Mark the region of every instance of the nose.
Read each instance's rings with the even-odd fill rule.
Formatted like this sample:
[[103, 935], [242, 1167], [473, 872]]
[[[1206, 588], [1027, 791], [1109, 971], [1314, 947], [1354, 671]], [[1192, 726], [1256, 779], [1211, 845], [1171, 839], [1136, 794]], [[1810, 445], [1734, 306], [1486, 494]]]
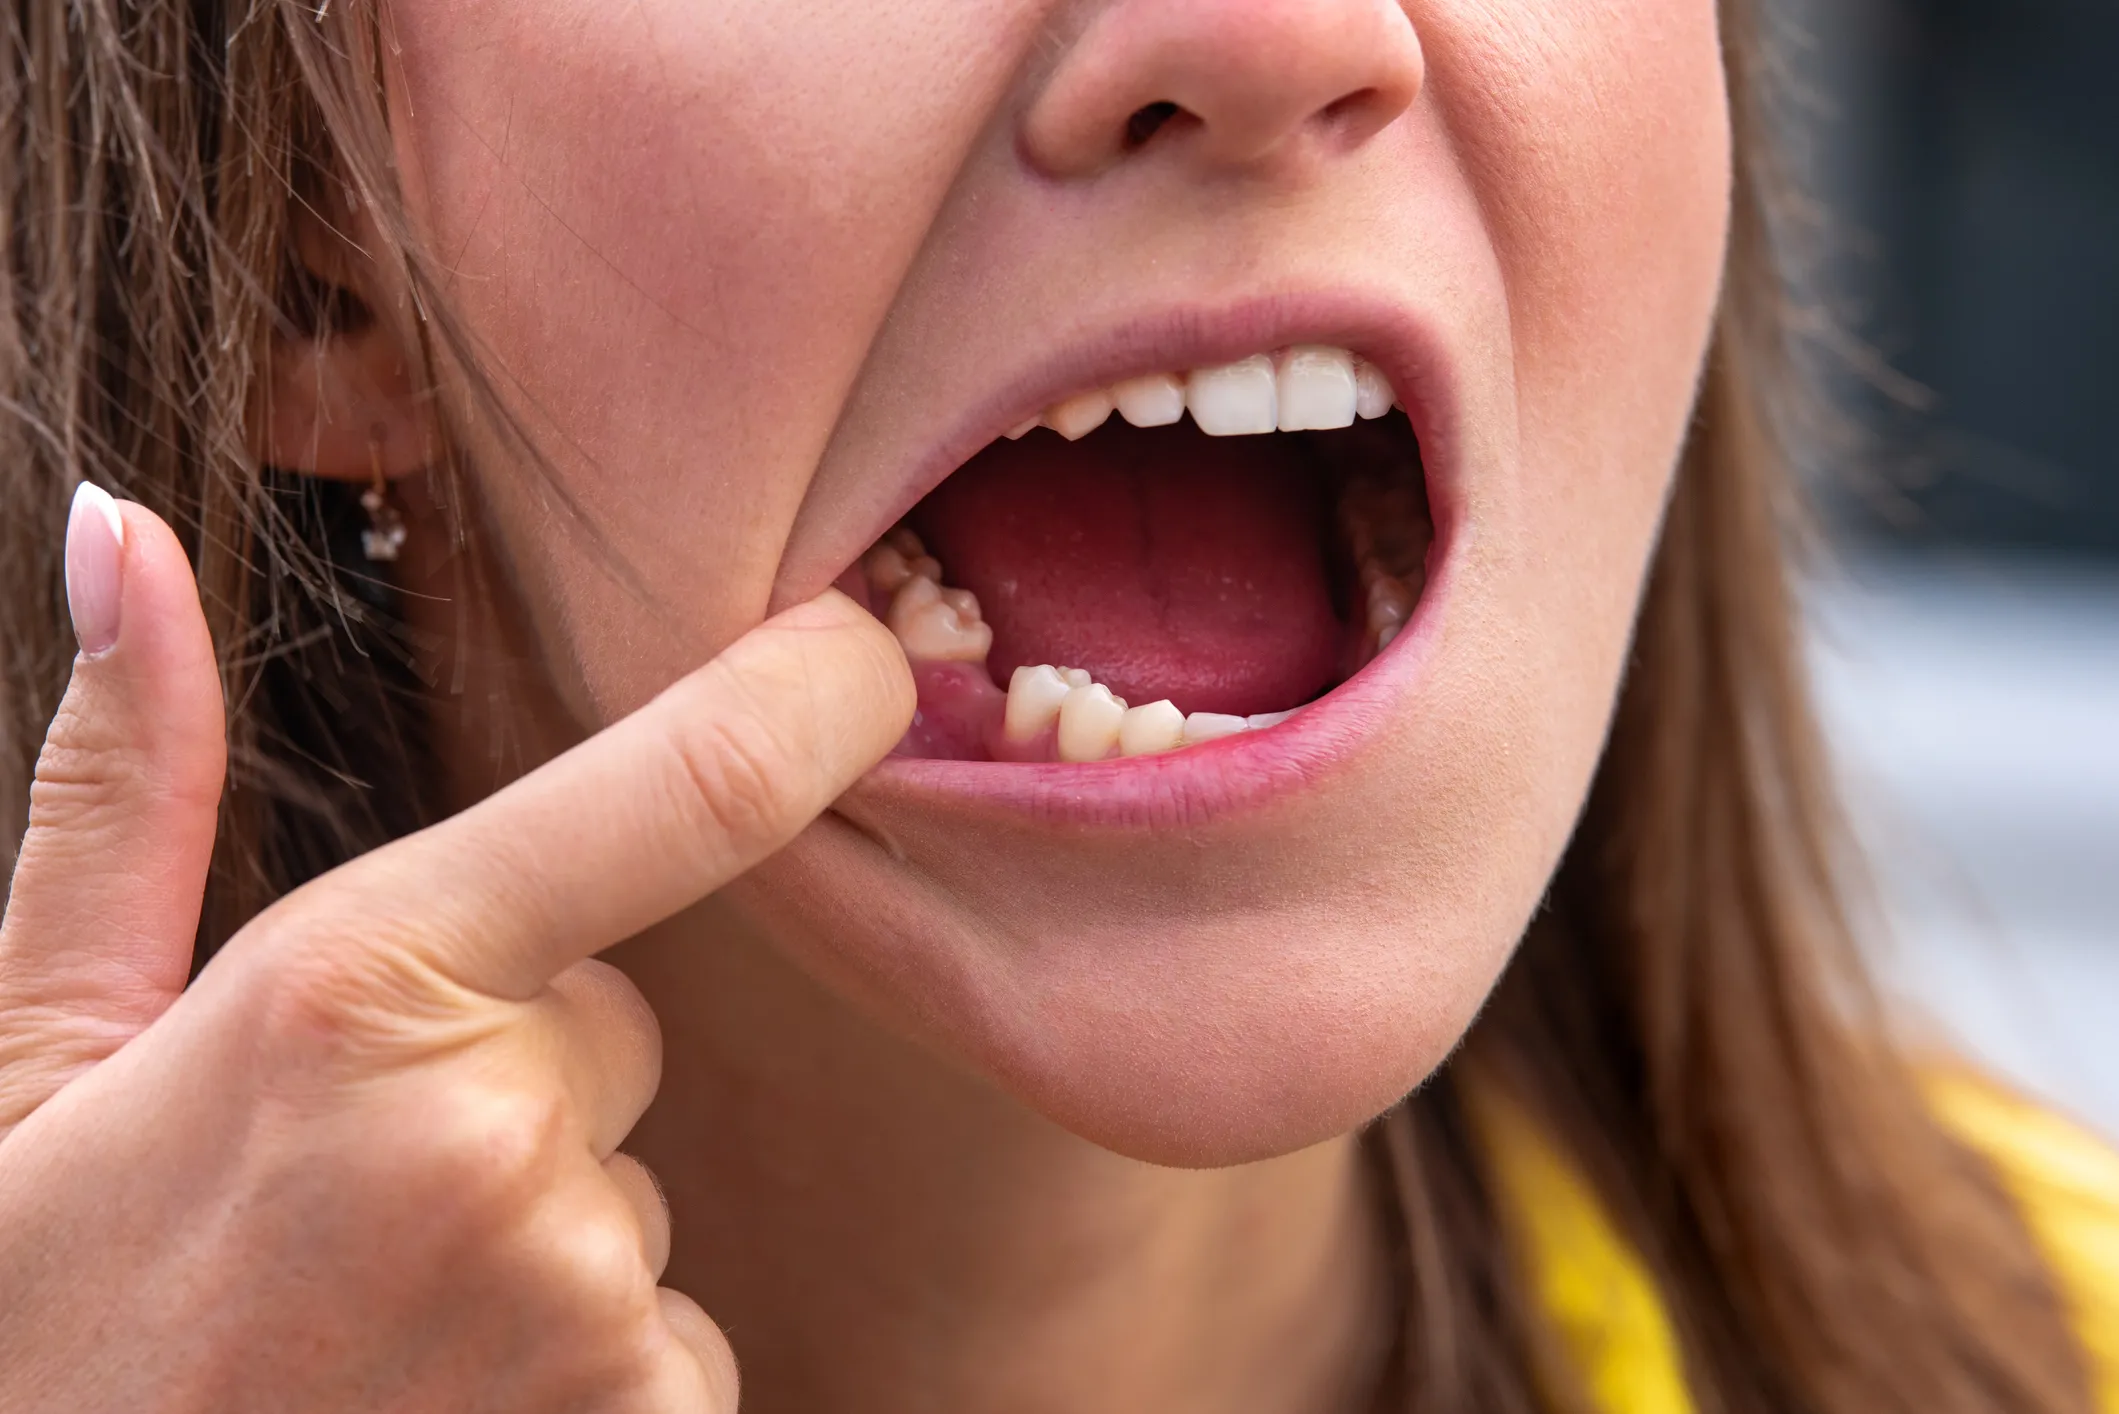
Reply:
[[1425, 70], [1419, 39], [1399, 0], [1117, 0], [1094, 17], [1038, 93], [1024, 119], [1021, 144], [1032, 165], [1053, 176], [1070, 177], [1101, 171], [1151, 143], [1182, 144], [1193, 160], [1214, 168], [1241, 169], [1359, 146], [1407, 110], [1419, 92]]

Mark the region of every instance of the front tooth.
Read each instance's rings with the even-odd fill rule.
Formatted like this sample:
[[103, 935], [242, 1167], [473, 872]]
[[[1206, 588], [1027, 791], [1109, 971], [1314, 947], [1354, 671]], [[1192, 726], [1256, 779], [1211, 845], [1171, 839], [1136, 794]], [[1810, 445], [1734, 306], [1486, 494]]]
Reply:
[[1193, 370], [1188, 379], [1187, 405], [1201, 432], [1213, 436], [1251, 435], [1275, 432], [1278, 425], [1276, 378], [1271, 358], [1265, 355], [1255, 355], [1227, 365]]
[[1032, 416], [1008, 431], [1005, 435], [1009, 440], [1019, 440], [1042, 424], [1042, 416]]
[[1109, 390], [1098, 389], [1072, 397], [1048, 409], [1043, 420], [1069, 441], [1078, 440], [1103, 424], [1112, 413], [1114, 406]]
[[1186, 407], [1186, 392], [1184, 382], [1172, 373], [1158, 373], [1121, 381], [1112, 390], [1113, 400], [1121, 416], [1132, 426], [1143, 428], [1174, 424], [1182, 418]]
[[1124, 716], [1119, 729], [1119, 748], [1122, 755], [1128, 758], [1171, 751], [1183, 744], [1186, 718], [1170, 701], [1165, 700], [1129, 709]]
[[1004, 733], [1010, 741], [1021, 744], [1033, 741], [1057, 721], [1063, 702], [1073, 688], [1051, 665], [1025, 666], [1015, 669], [1008, 691], [1004, 716]]
[[1245, 717], [1226, 714], [1194, 712], [1185, 719], [1184, 736], [1187, 745], [1194, 745], [1249, 731], [1249, 723]]
[[1248, 718], [1248, 725], [1251, 730], [1264, 730], [1282, 723], [1294, 717], [1296, 709], [1281, 712], [1255, 715]]
[[1394, 404], [1394, 394], [1388, 381], [1380, 370], [1365, 360], [1356, 359], [1354, 370], [1356, 389], [1356, 414], [1363, 419], [1375, 419], [1388, 413]]
[[1100, 683], [1070, 689], [1060, 708], [1057, 745], [1062, 762], [1083, 763], [1102, 761], [1117, 745], [1127, 706]]
[[983, 661], [992, 648], [992, 628], [976, 620], [969, 621], [942, 598], [943, 592], [933, 579], [917, 576], [906, 580], [891, 603], [887, 622], [911, 661]]
[[1352, 355], [1341, 349], [1325, 346], [1305, 345], [1290, 348], [1280, 357], [1277, 375], [1277, 426], [1280, 431], [1323, 430], [1350, 426], [1354, 422], [1357, 405], [1357, 385]]

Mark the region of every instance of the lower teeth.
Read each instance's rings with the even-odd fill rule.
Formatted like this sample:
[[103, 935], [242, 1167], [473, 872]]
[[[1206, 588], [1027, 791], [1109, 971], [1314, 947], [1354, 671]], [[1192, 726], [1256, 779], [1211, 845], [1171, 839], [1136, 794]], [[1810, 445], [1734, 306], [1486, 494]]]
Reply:
[[[1154, 755], [1280, 725], [1302, 709], [1246, 716], [1183, 711], [1168, 699], [1133, 707], [1080, 668], [1028, 664], [1015, 670], [996, 720], [985, 734], [994, 760], [1082, 763]], [[1339, 516], [1359, 587], [1360, 631], [1347, 676], [1366, 665], [1401, 633], [1425, 584], [1425, 561], [1433, 530], [1414, 488], [1364, 471], [1350, 477], [1340, 497]], [[994, 639], [972, 592], [942, 584], [942, 568], [909, 527], [897, 526], [864, 556], [862, 568], [874, 603], [888, 603], [881, 614], [914, 665], [954, 665], [983, 679], [979, 694], [999, 693], [982, 669]]]

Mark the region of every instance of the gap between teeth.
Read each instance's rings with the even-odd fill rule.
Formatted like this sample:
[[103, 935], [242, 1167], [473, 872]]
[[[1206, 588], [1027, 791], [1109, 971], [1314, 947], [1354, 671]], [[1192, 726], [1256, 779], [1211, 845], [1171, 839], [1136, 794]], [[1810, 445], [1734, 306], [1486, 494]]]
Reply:
[[1210, 436], [1228, 436], [1340, 428], [1385, 415], [1399, 402], [1380, 369], [1344, 349], [1320, 345], [1297, 345], [1268, 354], [1253, 355], [1230, 364], [1175, 373], [1151, 373], [1071, 396], [1007, 432], [1013, 440], [1043, 425], [1074, 441], [1102, 425], [1115, 412], [1131, 425], [1144, 428], [1176, 424], [1189, 410], [1198, 429]]
[[[1032, 748], [1049, 734], [1060, 762], [1081, 763], [1154, 755], [1279, 725], [1301, 709], [1248, 716], [1183, 711], [1167, 699], [1134, 707], [1082, 669], [1048, 664], [1018, 666], [1007, 689], [1001, 731], [1016, 748]], [[1390, 645], [1408, 622], [1424, 580], [1424, 557], [1431, 532], [1413, 490], [1359, 473], [1350, 479], [1340, 499], [1340, 524], [1355, 559], [1363, 600], [1363, 629], [1358, 668]], [[913, 663], [986, 663], [994, 638], [971, 591], [942, 585], [942, 569], [913, 531], [901, 524], [865, 555], [862, 568], [876, 597], [889, 600], [882, 616]]]

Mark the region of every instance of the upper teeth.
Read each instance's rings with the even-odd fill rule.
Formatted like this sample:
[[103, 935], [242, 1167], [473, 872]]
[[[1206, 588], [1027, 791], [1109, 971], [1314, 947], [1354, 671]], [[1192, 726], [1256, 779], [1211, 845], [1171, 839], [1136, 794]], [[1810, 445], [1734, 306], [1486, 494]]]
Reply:
[[1385, 415], [1397, 403], [1387, 380], [1375, 366], [1338, 347], [1299, 344], [1270, 354], [1257, 354], [1227, 365], [1139, 376], [1071, 396], [1008, 432], [1015, 439], [1044, 424], [1073, 441], [1100, 427], [1114, 411], [1136, 428], [1175, 424], [1188, 409], [1202, 433], [1219, 436], [1337, 428]]

